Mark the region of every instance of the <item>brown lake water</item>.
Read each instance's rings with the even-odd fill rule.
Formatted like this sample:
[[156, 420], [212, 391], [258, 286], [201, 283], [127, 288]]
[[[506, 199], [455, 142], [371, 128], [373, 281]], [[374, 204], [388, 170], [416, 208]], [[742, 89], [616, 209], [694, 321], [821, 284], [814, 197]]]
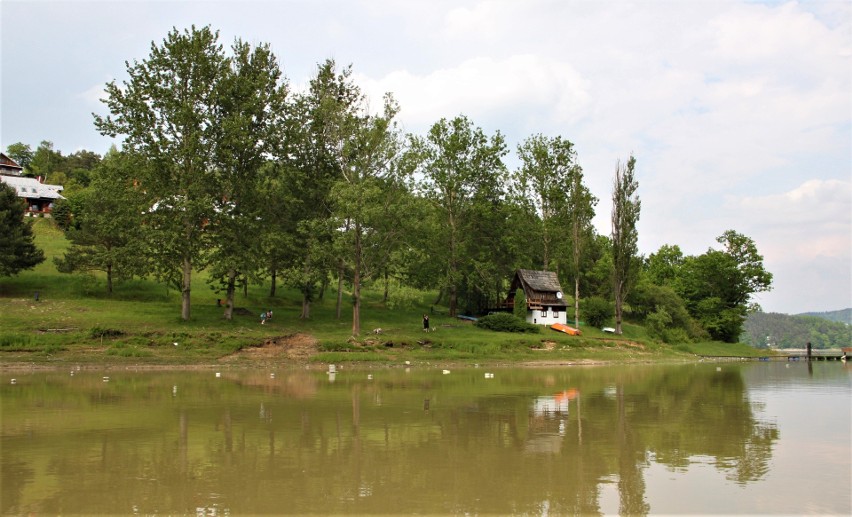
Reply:
[[207, 371], [136, 371], [128, 370], [0, 373], [0, 514], [240, 515], [253, 514], [506, 514], [513, 515], [632, 514], [852, 514], [852, 368], [840, 362], [753, 362], [741, 363], [543, 368], [455, 369], [446, 374], [436, 367], [358, 369], [340, 368], [334, 376], [319, 370], [227, 369]]

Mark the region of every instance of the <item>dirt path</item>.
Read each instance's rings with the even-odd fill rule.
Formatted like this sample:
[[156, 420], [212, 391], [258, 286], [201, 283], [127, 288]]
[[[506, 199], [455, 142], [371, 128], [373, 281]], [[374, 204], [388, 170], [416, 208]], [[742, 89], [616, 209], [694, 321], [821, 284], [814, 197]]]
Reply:
[[226, 363], [260, 361], [279, 359], [284, 359], [296, 362], [306, 362], [318, 352], [318, 341], [310, 335], [299, 333], [293, 335], [271, 338], [266, 340], [258, 346], [248, 346], [234, 353], [219, 359], [219, 363]]

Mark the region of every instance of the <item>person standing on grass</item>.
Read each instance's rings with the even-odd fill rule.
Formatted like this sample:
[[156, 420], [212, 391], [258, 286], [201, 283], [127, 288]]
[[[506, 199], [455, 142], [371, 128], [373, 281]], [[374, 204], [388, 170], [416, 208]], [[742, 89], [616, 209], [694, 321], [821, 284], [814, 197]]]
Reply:
[[423, 328], [424, 332], [429, 332], [429, 318], [427, 314], [423, 314]]
[[265, 311], [260, 314], [261, 325], [265, 324], [267, 317], [267, 312]]

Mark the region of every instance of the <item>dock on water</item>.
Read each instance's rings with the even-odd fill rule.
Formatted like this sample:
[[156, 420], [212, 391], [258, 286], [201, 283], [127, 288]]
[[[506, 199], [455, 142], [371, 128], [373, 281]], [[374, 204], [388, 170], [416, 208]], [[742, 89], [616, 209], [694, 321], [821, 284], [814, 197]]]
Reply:
[[[846, 360], [847, 356], [852, 355], [852, 348], [842, 348], [838, 349], [812, 349], [810, 360], [815, 361]], [[790, 360], [808, 360], [808, 353], [806, 349], [781, 349], [774, 351], [780, 356]]]
[[[778, 349], [774, 351], [774, 355], [759, 357], [721, 356], [700, 356], [704, 359], [722, 361], [808, 361], [807, 349]], [[852, 347], [845, 347], [837, 349], [827, 349], [811, 350], [810, 361], [845, 361], [849, 358], [852, 358]]]

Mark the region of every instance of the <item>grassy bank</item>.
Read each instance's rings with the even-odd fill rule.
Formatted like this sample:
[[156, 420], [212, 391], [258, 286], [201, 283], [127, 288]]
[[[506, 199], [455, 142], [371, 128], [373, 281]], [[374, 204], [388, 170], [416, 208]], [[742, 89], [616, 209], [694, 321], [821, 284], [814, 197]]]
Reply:
[[[209, 289], [204, 272], [194, 274], [191, 321], [180, 320], [180, 293], [150, 280], [135, 280], [118, 283], [113, 294], [107, 296], [103, 275], [70, 275], [57, 273], [51, 258], [62, 254], [68, 244], [61, 232], [53, 227], [49, 220], [36, 220], [36, 242], [45, 252], [47, 260], [36, 268], [11, 278], [0, 278], [0, 360], [5, 364], [28, 363], [64, 363], [205, 364], [226, 361], [249, 364], [260, 360], [268, 362], [401, 362], [564, 362], [670, 360], [693, 358], [697, 355], [754, 356], [759, 352], [747, 346], [715, 343], [664, 345], [649, 339], [641, 326], [626, 324], [625, 335], [616, 337], [593, 328], [582, 327], [583, 335], [576, 338], [545, 329], [539, 334], [509, 334], [486, 331], [446, 315], [446, 309], [437, 307], [430, 320], [434, 332], [424, 333], [421, 326], [422, 313], [431, 313], [435, 293], [424, 293], [419, 301], [407, 309], [390, 310], [382, 303], [380, 291], [366, 289], [362, 310], [362, 336], [351, 337], [351, 306], [345, 305], [340, 319], [336, 319], [335, 292], [329, 291], [312, 305], [311, 320], [299, 320], [301, 298], [293, 290], [279, 289], [275, 298], [268, 295], [269, 286], [250, 286], [247, 292], [237, 294], [235, 317], [230, 321], [223, 319], [223, 308], [216, 305], [220, 295]], [[259, 312], [272, 309], [274, 318], [260, 326]]]

